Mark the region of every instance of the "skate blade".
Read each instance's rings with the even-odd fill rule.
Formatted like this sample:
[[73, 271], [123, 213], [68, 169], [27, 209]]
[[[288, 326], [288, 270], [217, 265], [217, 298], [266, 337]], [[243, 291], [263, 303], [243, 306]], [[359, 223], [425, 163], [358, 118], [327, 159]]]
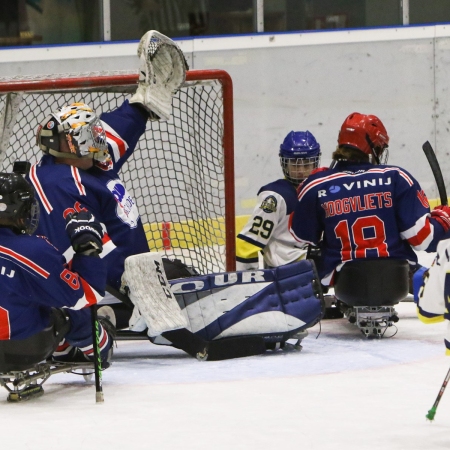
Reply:
[[7, 398], [7, 402], [15, 403], [25, 401], [42, 396], [44, 394], [44, 390], [42, 386], [30, 386], [25, 389], [21, 391], [10, 392]]

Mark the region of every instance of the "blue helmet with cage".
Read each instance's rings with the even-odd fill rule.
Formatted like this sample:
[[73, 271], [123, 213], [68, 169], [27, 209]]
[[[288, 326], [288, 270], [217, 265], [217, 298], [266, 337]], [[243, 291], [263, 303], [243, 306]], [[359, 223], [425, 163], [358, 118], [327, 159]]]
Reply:
[[310, 173], [314, 169], [318, 167], [321, 155], [320, 146], [313, 135], [308, 131], [291, 131], [285, 138], [280, 147], [279, 155], [281, 164], [285, 178], [297, 187]]

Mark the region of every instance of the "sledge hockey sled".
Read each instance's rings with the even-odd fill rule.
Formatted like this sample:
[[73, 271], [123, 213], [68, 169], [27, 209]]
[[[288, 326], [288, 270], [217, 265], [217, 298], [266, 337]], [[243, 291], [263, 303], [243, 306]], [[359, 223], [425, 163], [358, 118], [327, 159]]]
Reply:
[[335, 296], [339, 303], [339, 307], [350, 323], [354, 323], [366, 337], [382, 338], [388, 327], [393, 326], [399, 319], [394, 306], [407, 297], [409, 290], [409, 265], [406, 260], [384, 259], [374, 260], [356, 260], [345, 263], [339, 272], [337, 272], [334, 287]]
[[41, 396], [44, 392], [42, 385], [48, 380], [50, 376], [59, 373], [72, 373], [83, 376], [88, 382], [94, 373], [93, 364], [89, 362], [83, 363], [42, 362], [26, 370], [14, 370], [4, 373], [0, 373], [0, 385], [4, 387], [9, 393], [7, 399], [8, 402], [18, 402]]
[[68, 372], [77, 373], [89, 379], [94, 372], [94, 366], [92, 362], [72, 363], [54, 362], [50, 359], [60, 340], [66, 333], [69, 326], [64, 316], [56, 308], [53, 312], [50, 325], [40, 332], [25, 339], [19, 340], [0, 340], [0, 383], [9, 393], [7, 400], [11, 402], [18, 402], [39, 396], [44, 393], [42, 385], [52, 374]]

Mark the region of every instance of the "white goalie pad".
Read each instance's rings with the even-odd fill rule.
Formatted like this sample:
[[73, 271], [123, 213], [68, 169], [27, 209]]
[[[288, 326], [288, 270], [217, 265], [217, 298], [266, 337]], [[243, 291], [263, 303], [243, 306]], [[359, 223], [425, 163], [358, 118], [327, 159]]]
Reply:
[[141, 39], [138, 48], [138, 55], [140, 59], [140, 72], [138, 89], [130, 100], [130, 103], [141, 103], [148, 111], [153, 112], [159, 116], [161, 120], [169, 120], [171, 116], [172, 104], [172, 97], [182, 85], [184, 83], [188, 66], [185, 57], [181, 50], [171, 39], [155, 30], [150, 30]]
[[[129, 297], [138, 310], [148, 328], [148, 334], [151, 338], [157, 336], [165, 332], [182, 328], [186, 328], [187, 323], [175, 298], [171, 291], [165, 274], [161, 257], [159, 253], [143, 253], [126, 258], [125, 263], [125, 269], [122, 281], [129, 289]], [[134, 323], [134, 327], [130, 327], [135, 331], [139, 331], [139, 323], [142, 323], [135, 308], [133, 316]]]

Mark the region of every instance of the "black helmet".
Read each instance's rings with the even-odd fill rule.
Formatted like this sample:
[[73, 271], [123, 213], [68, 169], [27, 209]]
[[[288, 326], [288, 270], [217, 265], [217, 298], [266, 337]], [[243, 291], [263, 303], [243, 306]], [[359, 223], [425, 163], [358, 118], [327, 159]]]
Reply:
[[16, 163], [12, 173], [0, 173], [0, 227], [6, 227], [11, 228], [15, 233], [31, 234], [36, 230], [39, 219], [39, 206], [34, 194], [34, 189], [23, 177], [23, 166], [28, 169], [29, 165], [25, 166]]

